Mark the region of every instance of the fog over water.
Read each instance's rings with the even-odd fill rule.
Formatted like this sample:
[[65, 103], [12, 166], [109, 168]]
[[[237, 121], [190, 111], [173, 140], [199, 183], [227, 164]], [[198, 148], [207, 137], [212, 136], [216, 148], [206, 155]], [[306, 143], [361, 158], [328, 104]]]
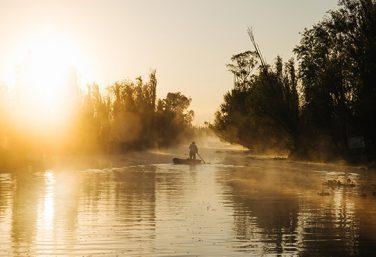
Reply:
[[[149, 163], [153, 160], [158, 164], [136, 165], [125, 165], [121, 167], [93, 168], [43, 170], [20, 175], [16, 173], [0, 173], [0, 256], [49, 256], [53, 255], [74, 256], [114, 256], [118, 255], [135, 256], [243, 256], [247, 253], [256, 256], [297, 256], [310, 256], [315, 253], [327, 256], [362, 256], [374, 254], [375, 234], [376, 230], [375, 177], [360, 169], [343, 166], [291, 162], [278, 158], [255, 158], [241, 150], [228, 150], [202, 149], [202, 155], [207, 157], [210, 164], [191, 166], [169, 164], [170, 154], [148, 154]], [[352, 180], [356, 187], [328, 187], [322, 184], [331, 179]], [[319, 196], [320, 191], [329, 195]]]

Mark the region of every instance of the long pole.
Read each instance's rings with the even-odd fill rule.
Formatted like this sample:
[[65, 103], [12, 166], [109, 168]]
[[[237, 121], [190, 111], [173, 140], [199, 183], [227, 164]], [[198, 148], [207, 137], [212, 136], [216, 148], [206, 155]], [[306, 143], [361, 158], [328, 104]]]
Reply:
[[204, 163], [205, 164], [206, 164], [205, 160], [201, 157], [199, 153], [197, 153], [197, 154]]

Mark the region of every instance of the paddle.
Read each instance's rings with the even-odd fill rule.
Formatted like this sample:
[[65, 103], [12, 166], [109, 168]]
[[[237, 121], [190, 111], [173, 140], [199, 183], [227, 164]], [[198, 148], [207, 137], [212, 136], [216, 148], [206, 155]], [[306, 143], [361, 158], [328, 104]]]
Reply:
[[197, 151], [197, 154], [201, 160], [202, 160], [204, 164], [206, 164], [205, 160], [201, 157], [199, 153]]

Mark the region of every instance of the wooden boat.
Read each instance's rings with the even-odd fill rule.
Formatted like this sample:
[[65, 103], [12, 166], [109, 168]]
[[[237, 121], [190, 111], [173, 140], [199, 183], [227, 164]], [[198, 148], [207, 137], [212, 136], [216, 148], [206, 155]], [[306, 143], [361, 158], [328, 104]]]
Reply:
[[173, 158], [173, 162], [174, 164], [178, 164], [193, 165], [202, 164], [202, 161], [197, 159], [185, 159], [177, 158]]

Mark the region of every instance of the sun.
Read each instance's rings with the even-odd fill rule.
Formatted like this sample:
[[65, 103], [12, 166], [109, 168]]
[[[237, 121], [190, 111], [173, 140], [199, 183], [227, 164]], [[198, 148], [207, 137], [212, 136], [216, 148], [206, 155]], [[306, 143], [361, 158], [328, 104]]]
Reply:
[[79, 51], [68, 41], [58, 37], [49, 35], [37, 37], [27, 43], [20, 51], [24, 53], [22, 59], [16, 66], [14, 81], [15, 97], [17, 101], [17, 113], [20, 119], [27, 122], [31, 120], [35, 123], [44, 125], [49, 124], [56, 124], [63, 122], [67, 118], [74, 107], [74, 101], [77, 99], [80, 88], [85, 82], [84, 77], [85, 70], [84, 63]]
[[70, 58], [72, 57], [70, 49], [65, 45], [61, 44], [60, 42], [42, 41], [30, 46], [29, 51], [29, 71], [30, 73], [28, 78], [36, 94], [34, 96], [38, 97], [39, 102], [43, 108], [50, 108], [54, 109], [59, 101], [59, 98], [64, 96], [62, 94], [66, 86], [66, 81], [69, 75], [68, 73], [70, 68], [74, 70], [75, 68], [75, 62]]

